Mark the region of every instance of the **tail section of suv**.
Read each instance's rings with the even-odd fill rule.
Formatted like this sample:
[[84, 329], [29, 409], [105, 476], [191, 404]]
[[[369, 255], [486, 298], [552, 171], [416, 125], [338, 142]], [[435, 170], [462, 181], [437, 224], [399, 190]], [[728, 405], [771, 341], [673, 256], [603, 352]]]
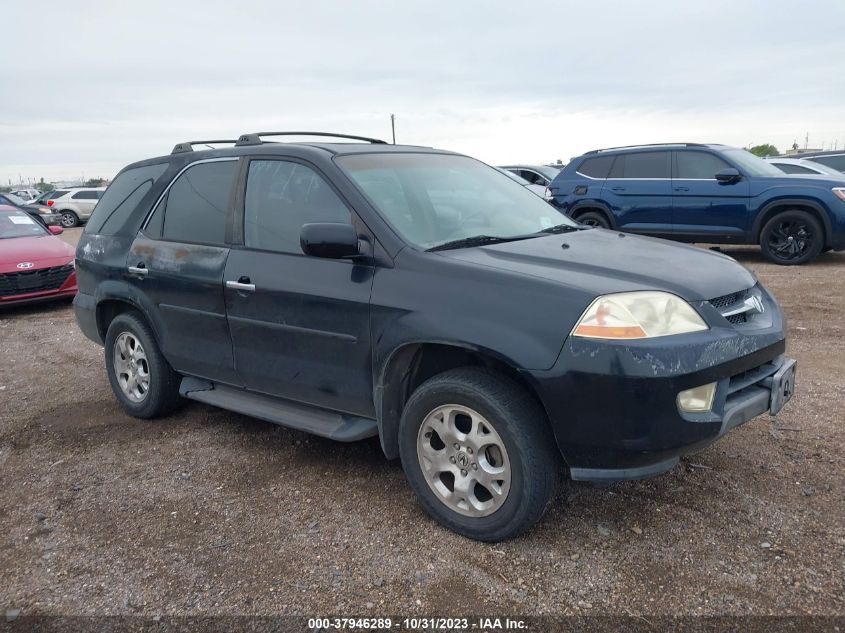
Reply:
[[603, 481], [649, 477], [672, 468], [683, 454], [699, 449], [759, 414], [777, 412], [794, 391], [795, 363], [785, 356], [784, 320], [775, 300], [748, 271], [726, 256], [683, 245], [581, 226], [499, 171], [469, 157], [429, 148], [391, 145], [355, 136], [360, 143], [279, 143], [251, 133], [221, 149], [194, 151], [191, 144], [179, 144], [172, 154], [129, 165], [110, 184], [84, 230], [77, 248], [75, 318], [85, 335], [104, 346], [105, 370], [116, 398], [127, 412], [141, 419], [164, 415], [188, 398], [342, 441], [378, 437], [386, 458], [400, 458], [410, 486], [425, 509], [446, 527], [476, 539], [495, 541], [516, 535], [537, 521], [554, 496], [564, 463], [573, 479]]
[[61, 225], [66, 228], [72, 228], [89, 219], [105, 188], [101, 187], [96, 188], [79, 188], [67, 190], [63, 195], [58, 195], [49, 199], [47, 203], [60, 217]]
[[629, 147], [592, 151], [572, 160], [551, 184], [552, 203], [570, 216], [585, 224], [689, 242], [759, 244], [768, 259], [778, 264], [801, 264], [811, 260], [824, 250], [845, 250], [845, 178], [787, 176], [775, 166], [740, 149], [712, 144], [679, 143]]

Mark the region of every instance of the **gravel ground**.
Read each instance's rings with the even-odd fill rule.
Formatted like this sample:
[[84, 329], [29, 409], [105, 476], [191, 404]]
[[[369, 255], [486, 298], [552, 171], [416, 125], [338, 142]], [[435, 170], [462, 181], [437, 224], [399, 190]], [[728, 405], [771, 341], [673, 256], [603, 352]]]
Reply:
[[[376, 439], [346, 446], [193, 402], [168, 419], [143, 422], [124, 416], [109, 390], [100, 349], [77, 330], [69, 302], [0, 312], [0, 609], [21, 608], [23, 614], [305, 614], [309, 615], [484, 614], [845, 614], [845, 387], [842, 380], [845, 367], [845, 253], [831, 253], [804, 267], [782, 268], [764, 263], [756, 249], [725, 249], [755, 271], [780, 300], [789, 318], [789, 353], [799, 360], [798, 392], [778, 418], [759, 417], [661, 477], [602, 488], [568, 483], [540, 525], [519, 539], [495, 545], [472, 542], [439, 527], [415, 504], [398, 463], [384, 460]], [[73, 242], [79, 231], [67, 231], [64, 237]]]

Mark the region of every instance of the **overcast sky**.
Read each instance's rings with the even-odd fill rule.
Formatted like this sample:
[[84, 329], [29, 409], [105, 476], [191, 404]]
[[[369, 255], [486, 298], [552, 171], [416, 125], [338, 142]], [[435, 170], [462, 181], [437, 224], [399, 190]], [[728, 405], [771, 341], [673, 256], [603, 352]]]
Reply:
[[307, 129], [390, 137], [389, 113], [397, 113], [397, 141], [461, 151], [491, 163], [564, 160], [595, 147], [663, 141], [721, 142], [741, 146], [771, 142], [783, 150], [809, 133], [811, 146], [845, 146], [845, 0], [780, 0], [498, 1], [295, 1], [67, 1], [6, 0], [3, 5], [4, 29], [0, 44], [0, 183], [30, 178], [110, 177], [126, 163], [168, 152], [176, 142], [201, 138], [230, 138], [249, 131]]

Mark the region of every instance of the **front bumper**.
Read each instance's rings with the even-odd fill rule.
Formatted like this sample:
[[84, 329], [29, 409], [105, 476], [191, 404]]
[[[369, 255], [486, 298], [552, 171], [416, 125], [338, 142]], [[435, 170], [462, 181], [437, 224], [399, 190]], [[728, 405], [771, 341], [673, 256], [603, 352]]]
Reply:
[[[699, 305], [699, 310], [711, 326], [711, 330], [687, 335], [621, 342], [601, 341], [569, 337], [553, 370], [529, 374], [547, 412], [560, 450], [569, 467], [573, 480], [612, 481], [650, 477], [672, 468], [683, 455], [700, 450], [739, 425], [768, 411], [775, 412], [784, 398], [783, 375], [795, 362], [785, 357], [784, 323], [773, 299], [764, 292], [768, 309], [763, 328], [753, 324], [737, 327]], [[715, 382], [717, 386], [713, 406], [708, 413], [684, 413], [677, 405], [678, 392]]]

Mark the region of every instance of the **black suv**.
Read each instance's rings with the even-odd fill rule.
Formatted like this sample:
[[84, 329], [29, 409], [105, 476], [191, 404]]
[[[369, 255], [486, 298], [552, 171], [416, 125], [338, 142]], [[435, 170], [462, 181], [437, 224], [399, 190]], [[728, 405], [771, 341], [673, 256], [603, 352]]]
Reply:
[[647, 477], [674, 467], [681, 455], [700, 448], [758, 414], [777, 412], [793, 391], [795, 363], [785, 357], [784, 322], [777, 303], [750, 272], [726, 256], [687, 246], [580, 225], [492, 167], [458, 154], [355, 137], [339, 143], [285, 143], [265, 141], [269, 134], [246, 134], [226, 148], [194, 151], [191, 143], [178, 144], [171, 155], [134, 163], [119, 173], [98, 204], [78, 244], [76, 318], [85, 335], [105, 346], [105, 365], [113, 391], [125, 410], [140, 419], [164, 415], [187, 397], [344, 442], [377, 436], [387, 458], [400, 458], [411, 487], [424, 507], [443, 524], [465, 535], [493, 542], [532, 526], [552, 499], [563, 462], [574, 480], [608, 481]]

